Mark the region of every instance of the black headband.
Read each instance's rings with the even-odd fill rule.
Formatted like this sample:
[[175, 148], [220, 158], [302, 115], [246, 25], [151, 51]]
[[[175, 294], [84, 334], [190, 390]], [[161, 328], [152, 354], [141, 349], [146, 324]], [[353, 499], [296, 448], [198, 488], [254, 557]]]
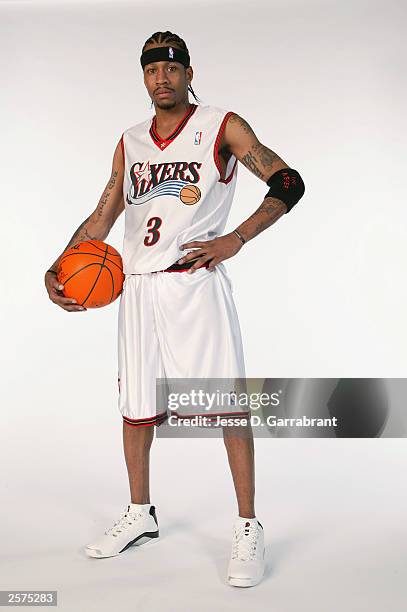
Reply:
[[186, 68], [190, 66], [190, 58], [189, 53], [185, 51], [175, 47], [169, 46], [163, 46], [161, 47], [155, 47], [143, 52], [140, 58], [141, 65], [143, 69], [147, 64], [160, 61], [175, 61], [183, 64]]

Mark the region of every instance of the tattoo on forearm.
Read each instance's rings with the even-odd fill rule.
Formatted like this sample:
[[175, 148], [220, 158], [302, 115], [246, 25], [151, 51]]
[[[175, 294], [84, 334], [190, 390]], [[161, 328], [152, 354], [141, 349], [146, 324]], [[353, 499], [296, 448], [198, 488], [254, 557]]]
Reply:
[[88, 240], [97, 240], [98, 238], [98, 236], [93, 236], [90, 234], [89, 233], [87, 228], [84, 228], [84, 232], [85, 236]]
[[262, 211], [266, 212], [272, 216], [275, 214], [280, 213], [281, 211], [285, 212], [287, 208], [284, 202], [280, 199], [269, 196], [265, 198], [258, 210], [259, 212]]
[[243, 237], [249, 240], [257, 235], [277, 221], [286, 211], [286, 205], [280, 200], [276, 198], [267, 197], [256, 211], [242, 224], [238, 227], [238, 231], [242, 233]]
[[108, 201], [111, 194], [111, 191], [114, 187], [116, 183], [116, 178], [118, 174], [118, 171], [114, 171], [109, 181], [108, 185], [101, 198], [100, 199], [97, 209], [97, 213], [100, 218], [103, 214], [103, 210]]
[[91, 236], [88, 231], [88, 227], [87, 226], [90, 220], [91, 214], [78, 228], [73, 235], [67, 246], [65, 247], [64, 251], [74, 244], [82, 240], [82, 238], [87, 240], [92, 239], [97, 239], [97, 236]]
[[63, 253], [67, 250], [72, 246], [84, 240], [90, 240], [101, 239], [100, 236], [91, 235], [88, 230], [87, 226], [90, 220], [91, 214], [76, 230], [68, 243], [65, 247], [62, 254], [60, 256], [54, 263], [50, 268], [57, 270], [58, 268], [59, 262], [62, 257]]

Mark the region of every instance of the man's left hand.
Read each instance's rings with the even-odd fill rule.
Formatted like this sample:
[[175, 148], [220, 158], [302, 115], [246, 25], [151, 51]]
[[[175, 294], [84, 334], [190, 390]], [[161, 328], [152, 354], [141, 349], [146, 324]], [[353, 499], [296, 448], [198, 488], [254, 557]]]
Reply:
[[218, 263], [235, 255], [240, 250], [243, 245], [239, 238], [232, 231], [232, 233], [207, 241], [194, 241], [183, 244], [180, 249], [197, 248], [181, 258], [177, 263], [185, 263], [197, 259], [196, 263], [187, 272], [192, 273], [197, 269], [205, 265], [209, 260], [208, 270], [212, 271]]

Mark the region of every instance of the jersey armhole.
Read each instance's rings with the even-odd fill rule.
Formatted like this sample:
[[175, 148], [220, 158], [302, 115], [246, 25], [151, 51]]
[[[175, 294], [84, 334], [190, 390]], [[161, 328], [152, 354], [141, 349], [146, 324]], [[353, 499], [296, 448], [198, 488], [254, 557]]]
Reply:
[[125, 163], [125, 159], [124, 142], [124, 133], [123, 133], [120, 139], [120, 143], [123, 159], [123, 164]]
[[[218, 131], [217, 137], [216, 137], [213, 151], [214, 161], [216, 166], [218, 170], [219, 176], [218, 182], [226, 184], [230, 182], [234, 175], [237, 164], [237, 158], [232, 154], [228, 162], [226, 170], [226, 175], [224, 178], [222, 173], [222, 169], [219, 158], [219, 144], [227, 123], [230, 117], [234, 112], [231, 111], [227, 112], [222, 121]], [[231, 163], [233, 168], [230, 170]]]

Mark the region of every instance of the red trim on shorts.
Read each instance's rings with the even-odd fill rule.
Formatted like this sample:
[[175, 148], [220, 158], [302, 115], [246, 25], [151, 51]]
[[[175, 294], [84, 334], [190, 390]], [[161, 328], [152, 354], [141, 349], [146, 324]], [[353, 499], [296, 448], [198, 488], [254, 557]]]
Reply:
[[157, 415], [153, 417], [138, 419], [131, 419], [123, 415], [122, 416], [123, 420], [126, 424], [134, 427], [149, 426], [155, 425], [159, 423], [160, 425], [168, 416], [166, 411]]
[[225, 417], [229, 416], [238, 415], [243, 417], [247, 417], [250, 413], [250, 411], [244, 412], [238, 412], [218, 413], [214, 413], [208, 414], [202, 413], [183, 415], [178, 414], [178, 412], [174, 411], [172, 411], [172, 415], [173, 414], [179, 418], [192, 418], [198, 416], [204, 416], [207, 418], [213, 418], [219, 416], [225, 416]]

